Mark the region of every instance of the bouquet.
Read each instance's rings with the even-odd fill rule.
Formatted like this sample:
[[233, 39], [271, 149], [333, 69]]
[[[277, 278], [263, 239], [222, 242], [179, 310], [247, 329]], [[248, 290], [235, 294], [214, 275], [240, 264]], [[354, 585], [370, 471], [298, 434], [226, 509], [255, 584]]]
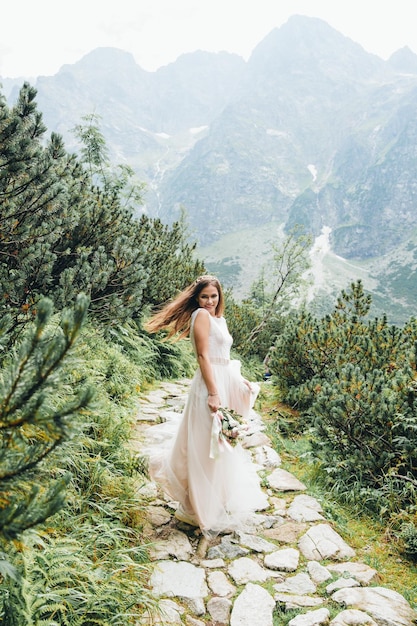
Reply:
[[225, 449], [232, 449], [236, 444], [244, 428], [243, 425], [243, 418], [234, 411], [223, 407], [221, 407], [213, 415], [213, 420], [211, 437], [210, 458], [217, 458], [219, 453]]

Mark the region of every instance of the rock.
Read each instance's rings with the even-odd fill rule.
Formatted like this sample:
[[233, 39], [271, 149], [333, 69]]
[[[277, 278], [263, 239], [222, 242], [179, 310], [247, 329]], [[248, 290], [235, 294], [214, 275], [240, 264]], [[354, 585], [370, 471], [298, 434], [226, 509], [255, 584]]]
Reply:
[[239, 538], [240, 544], [246, 547], [255, 552], [262, 553], [266, 553], [275, 551], [277, 546], [265, 540], [258, 536], [237, 531], [239, 532], [236, 533]]
[[273, 611], [275, 607], [275, 602], [271, 595], [264, 589], [258, 585], [248, 583], [245, 588], [235, 601], [233, 607], [231, 615], [230, 626], [273, 626]]
[[332, 572], [336, 572], [340, 575], [348, 574], [352, 576], [362, 584], [360, 585], [369, 585], [371, 582], [375, 582], [379, 577], [378, 572], [374, 569], [362, 563], [350, 562], [343, 563], [333, 564], [328, 565], [328, 569]]
[[172, 518], [171, 514], [162, 506], [149, 506], [146, 511], [149, 522], [155, 527], [159, 527], [169, 523]]
[[207, 604], [207, 609], [209, 613], [216, 625], [228, 625], [229, 621], [232, 604], [231, 600], [221, 597], [213, 597]]
[[275, 496], [270, 497], [270, 502], [274, 510], [274, 514], [279, 515], [281, 516], [286, 515], [287, 507], [287, 503], [285, 499], [283, 498], [279, 498]]
[[271, 488], [277, 491], [302, 491], [306, 489], [305, 485], [290, 473], [280, 468], [276, 468], [269, 476], [268, 479], [268, 483]]
[[161, 421], [166, 422], [171, 420], [178, 421], [180, 417], [180, 415], [178, 412], [170, 410], [159, 411], [159, 416]]
[[413, 626], [417, 618], [417, 612], [413, 610], [403, 596], [396, 592], [383, 587], [358, 588], [344, 589], [338, 590], [332, 595], [332, 599], [345, 607], [364, 611], [368, 614], [381, 626]]
[[298, 543], [299, 548], [303, 555], [309, 560], [321, 560], [328, 559], [341, 560], [355, 556], [355, 552], [334, 530], [329, 524], [319, 524], [309, 529], [300, 539]]
[[268, 445], [263, 445], [254, 450], [254, 461], [259, 465], [265, 468], [271, 469], [272, 468], [279, 467], [281, 464], [281, 459], [279, 455], [273, 448]]
[[247, 557], [242, 557], [235, 560], [229, 565], [228, 570], [229, 574], [237, 584], [244, 584], [250, 582], [265, 582], [268, 578], [268, 572], [264, 569], [255, 561]]
[[332, 576], [328, 568], [323, 566], [316, 561], [309, 561], [307, 564], [307, 569], [309, 574], [312, 579], [316, 584], [320, 584], [332, 578]]
[[366, 613], [358, 610], [352, 609], [354, 610], [345, 610], [340, 613], [330, 622], [330, 626], [378, 626], [376, 622]]
[[159, 411], [158, 409], [151, 406], [152, 407], [141, 407], [141, 411], [137, 414], [136, 418], [138, 421], [149, 422], [153, 422], [155, 423], [159, 422]]
[[229, 559], [243, 556], [248, 554], [249, 550], [238, 545], [234, 542], [230, 535], [222, 537], [220, 544], [209, 549], [207, 553], [207, 559], [224, 558]]
[[271, 442], [270, 438], [262, 432], [256, 432], [249, 435], [244, 436], [242, 440], [242, 447], [247, 449], [262, 446], [270, 446]]
[[283, 582], [279, 583], [273, 585], [274, 589], [280, 593], [288, 593], [300, 595], [305, 595], [316, 592], [316, 586], [311, 579], [306, 573], [300, 573], [288, 578]]
[[205, 626], [205, 623], [200, 620], [196, 619], [189, 615], [186, 615], [185, 620], [185, 622], [186, 626]]
[[263, 534], [267, 537], [274, 540], [284, 543], [288, 543], [290, 544], [295, 543], [302, 534], [305, 533], [308, 527], [307, 524], [292, 522], [287, 522], [283, 524], [270, 529], [265, 530]]
[[153, 560], [166, 560], [173, 557], [179, 561], [188, 561], [193, 551], [189, 540], [186, 534], [174, 528], [170, 533], [167, 539], [158, 540], [150, 550], [150, 554]]
[[141, 626], [147, 626], [175, 624], [180, 625], [182, 624], [181, 616], [184, 612], [184, 610], [180, 605], [175, 602], [171, 600], [165, 599], [161, 599], [159, 603], [159, 607], [160, 611], [159, 614], [149, 618], [149, 622], [145, 619], [140, 622]]
[[274, 570], [287, 571], [289, 572], [297, 570], [300, 555], [298, 550], [291, 548], [286, 548], [274, 552], [265, 556], [264, 563], [266, 567]]
[[208, 594], [208, 590], [205, 579], [205, 570], [186, 562], [161, 561], [156, 564], [155, 569], [151, 576], [150, 582], [153, 592], [156, 596], [192, 598], [205, 598]]
[[352, 578], [340, 578], [326, 586], [326, 591], [329, 595], [338, 589], [353, 587], [359, 586], [359, 582]]
[[[257, 512], [251, 514], [242, 522], [240, 530], [242, 532], [250, 534], [257, 534], [260, 528], [268, 528], [278, 522], [278, 518], [274, 516], [269, 515], [262, 513]], [[269, 502], [266, 501], [264, 508], [269, 508]]]
[[214, 595], [223, 597], [232, 596], [236, 591], [236, 587], [230, 583], [223, 571], [213, 571], [208, 573], [207, 579], [208, 585]]
[[310, 496], [303, 494], [295, 497], [288, 510], [289, 517], [298, 522], [309, 522], [323, 520], [324, 518], [320, 511], [322, 511], [321, 506], [317, 500]]
[[309, 607], [315, 607], [319, 606], [324, 603], [325, 600], [322, 598], [313, 597], [309, 596], [292, 594], [284, 593], [276, 593], [274, 596], [275, 601], [280, 605], [284, 606], [286, 611], [289, 611], [293, 609], [297, 609]]
[[322, 624], [327, 624], [329, 620], [330, 614], [328, 610], [324, 608], [315, 611], [311, 611], [306, 613], [302, 615], [299, 615], [292, 619], [288, 622], [288, 626], [318, 626]]
[[147, 393], [146, 398], [146, 402], [147, 402], [155, 406], [161, 406], [165, 403], [166, 393], [163, 389], [159, 388], [161, 389], [154, 390]]
[[195, 597], [188, 597], [178, 596], [179, 600], [181, 600], [193, 614], [200, 616], [204, 615], [206, 611], [205, 605], [202, 597], [197, 596]]
[[225, 567], [225, 563], [223, 559], [209, 559], [205, 560], [202, 560], [200, 564], [203, 567], [209, 569], [218, 569], [223, 568]]
[[138, 495], [139, 499], [143, 500], [154, 501], [157, 497], [158, 493], [156, 484], [150, 481], [143, 481], [138, 488]]

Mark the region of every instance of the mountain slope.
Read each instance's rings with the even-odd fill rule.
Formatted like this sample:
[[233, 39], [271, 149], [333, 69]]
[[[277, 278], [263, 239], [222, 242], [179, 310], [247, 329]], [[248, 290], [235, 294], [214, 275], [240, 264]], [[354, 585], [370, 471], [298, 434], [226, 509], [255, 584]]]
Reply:
[[[241, 290], [260, 267], [267, 243], [258, 240], [262, 233], [276, 237], [299, 223], [319, 241], [324, 231], [329, 233], [329, 266], [346, 278], [342, 262], [366, 276], [370, 289], [389, 304], [397, 318], [417, 304], [413, 234], [417, 228], [416, 196], [417, 164], [417, 57], [408, 49], [401, 49], [385, 62], [318, 19], [295, 15], [260, 42], [247, 63], [235, 54], [196, 52], [184, 56], [155, 72], [146, 72], [137, 65], [129, 53], [104, 47], [93, 51], [74, 65], [66, 65], [54, 76], [37, 78], [38, 104], [49, 129], [62, 133], [69, 149], [78, 149], [71, 131], [84, 115], [95, 113], [101, 116], [102, 130], [114, 161], [129, 163], [147, 185], [144, 210], [170, 223], [185, 209], [191, 234], [217, 271]], [[326, 281], [338, 286], [338, 275]], [[238, 252], [230, 254], [237, 244]]]

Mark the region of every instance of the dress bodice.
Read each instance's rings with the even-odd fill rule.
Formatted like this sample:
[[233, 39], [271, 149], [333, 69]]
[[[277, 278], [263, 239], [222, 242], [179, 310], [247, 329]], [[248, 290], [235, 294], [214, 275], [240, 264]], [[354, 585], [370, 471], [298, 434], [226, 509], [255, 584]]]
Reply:
[[[228, 361], [230, 358], [230, 351], [233, 341], [228, 329], [226, 321], [224, 317], [216, 317], [209, 315], [210, 321], [209, 344], [209, 357], [213, 362]], [[194, 323], [197, 315], [201, 309], [198, 309], [192, 313], [191, 321], [190, 336], [194, 351], [196, 353], [196, 349], [194, 335]]]

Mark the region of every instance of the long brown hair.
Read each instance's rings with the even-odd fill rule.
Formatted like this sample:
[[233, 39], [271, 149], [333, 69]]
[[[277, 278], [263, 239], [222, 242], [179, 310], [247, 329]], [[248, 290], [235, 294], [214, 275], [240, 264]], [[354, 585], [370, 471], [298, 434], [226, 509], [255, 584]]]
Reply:
[[207, 286], [212, 285], [218, 290], [219, 298], [215, 313], [219, 317], [224, 313], [224, 298], [222, 288], [219, 281], [216, 277], [209, 275], [204, 275], [199, 277], [190, 285], [185, 289], [172, 301], [164, 305], [162, 309], [151, 316], [144, 326], [145, 330], [151, 333], [164, 329], [168, 329], [168, 339], [179, 333], [178, 339], [187, 336], [189, 332], [191, 319], [191, 314], [199, 307], [198, 302], [198, 297], [201, 291]]

